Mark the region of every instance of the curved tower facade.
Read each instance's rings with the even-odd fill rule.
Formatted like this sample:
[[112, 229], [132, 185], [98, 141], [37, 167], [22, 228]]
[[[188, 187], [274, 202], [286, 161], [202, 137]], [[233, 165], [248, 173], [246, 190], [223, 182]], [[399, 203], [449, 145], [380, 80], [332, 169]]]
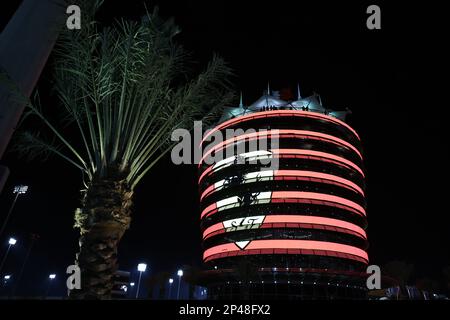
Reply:
[[[271, 144], [265, 149], [238, 151], [218, 162], [207, 164], [203, 160], [199, 165], [199, 186], [201, 210], [201, 227], [203, 243], [203, 260], [205, 265], [202, 280], [208, 288], [209, 298], [261, 298], [304, 299], [363, 298], [366, 293], [364, 276], [368, 262], [366, 229], [367, 225], [365, 206], [365, 180], [360, 137], [345, 121], [346, 112], [338, 112], [324, 108], [318, 95], [286, 101], [268, 92], [250, 106], [227, 109], [220, 122], [203, 139], [203, 147], [208, 146], [210, 153], [240, 149], [237, 145], [246, 146], [252, 141], [269, 137], [278, 139], [276, 144]], [[219, 132], [225, 133], [226, 129], [243, 129], [235, 137], [214, 143], [206, 142], [210, 136]], [[276, 160], [277, 167], [269, 166], [263, 159]], [[248, 133], [249, 128], [257, 131]]]

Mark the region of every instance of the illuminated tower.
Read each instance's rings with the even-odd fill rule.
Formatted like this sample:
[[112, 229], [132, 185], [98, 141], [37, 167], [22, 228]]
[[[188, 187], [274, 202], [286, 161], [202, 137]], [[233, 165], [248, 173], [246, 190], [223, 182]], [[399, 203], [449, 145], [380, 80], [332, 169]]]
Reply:
[[[257, 129], [257, 134], [246, 134], [212, 145], [214, 151], [235, 147], [246, 140], [258, 139], [275, 131], [279, 142], [276, 148], [239, 154], [210, 165], [201, 162], [199, 166], [199, 181], [202, 230], [205, 270], [201, 279], [207, 287], [209, 298], [263, 298], [304, 299], [363, 298], [366, 294], [365, 280], [364, 276], [368, 262], [366, 229], [367, 225], [365, 206], [365, 180], [359, 135], [344, 121], [348, 111], [334, 111], [324, 108], [318, 95], [302, 98], [299, 92], [297, 101], [285, 101], [269, 91], [249, 107], [245, 107], [242, 103], [236, 108], [228, 108], [217, 125], [209, 134], [227, 129]], [[270, 157], [278, 160], [279, 166], [274, 170], [254, 160]], [[204, 138], [203, 144], [211, 146]]]

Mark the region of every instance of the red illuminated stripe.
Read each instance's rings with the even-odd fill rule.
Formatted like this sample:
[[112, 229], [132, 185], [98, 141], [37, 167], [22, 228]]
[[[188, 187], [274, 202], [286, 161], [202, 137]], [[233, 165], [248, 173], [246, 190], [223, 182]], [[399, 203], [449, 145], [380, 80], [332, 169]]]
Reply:
[[360, 212], [361, 215], [365, 216], [365, 209], [358, 204], [354, 202], [341, 197], [326, 194], [310, 192], [294, 191], [272, 191], [272, 199], [284, 199], [297, 198], [304, 199], [319, 200], [329, 202], [337, 203], [354, 209]]
[[275, 177], [282, 176], [302, 177], [311, 178], [315, 178], [325, 180], [327, 180], [323, 182], [327, 183], [327, 181], [336, 182], [350, 188], [355, 190], [362, 195], [364, 195], [363, 190], [359, 186], [352, 182], [348, 180], [334, 175], [323, 173], [316, 172], [312, 171], [290, 170], [275, 170]]
[[[364, 192], [359, 186], [352, 182], [346, 179], [333, 175], [322, 173], [310, 171], [292, 170], [276, 170], [273, 172], [273, 176], [269, 176], [263, 177], [270, 180], [280, 180], [284, 181], [293, 179], [297, 180], [310, 181], [315, 181], [312, 179], [319, 179], [321, 183], [337, 185], [357, 192], [364, 196]], [[213, 193], [216, 191], [214, 184], [212, 184], [201, 194], [200, 200], [202, 201], [204, 197]]]
[[[336, 163], [342, 166], [349, 167], [357, 171], [364, 177], [365, 177], [364, 173], [361, 168], [352, 162], [344, 158], [331, 154], [323, 152], [310, 150], [296, 149], [271, 149], [272, 155], [278, 155], [282, 158], [288, 158], [288, 155], [296, 155], [301, 156], [306, 159], [325, 161], [327, 160], [331, 162]], [[205, 176], [210, 174], [216, 170], [220, 169], [220, 167], [214, 168], [213, 169], [214, 165], [211, 165], [204, 170], [199, 179], [199, 184]]]
[[337, 145], [342, 146], [353, 150], [362, 160], [362, 156], [358, 149], [349, 143], [339, 138], [330, 135], [312, 131], [300, 130], [292, 130], [282, 129], [280, 130], [276, 130], [272, 134], [270, 130], [268, 131], [254, 132], [238, 136], [219, 143], [213, 147], [208, 150], [203, 156], [200, 161], [198, 166], [200, 167], [203, 162], [205, 158], [213, 152], [226, 147], [236, 142], [243, 140], [252, 140], [262, 138], [269, 138], [272, 136], [280, 137], [287, 136], [301, 137], [309, 139], [320, 140], [326, 140]]
[[[242, 250], [234, 243], [228, 243], [212, 247], [206, 250], [203, 255], [203, 259], [206, 261], [210, 257], [218, 255], [217, 258], [229, 256], [231, 252], [238, 254], [254, 250], [254, 254], [263, 254], [266, 252], [269, 254], [306, 254], [330, 256], [340, 256], [332, 253], [338, 253], [350, 255], [349, 258], [353, 256], [361, 258], [368, 263], [368, 256], [366, 252], [359, 248], [347, 245], [330, 242], [307, 240], [286, 240], [253, 240]], [[299, 252], [296, 250], [303, 250]]]
[[[270, 203], [278, 203], [282, 202], [285, 203], [296, 202], [307, 203], [331, 206], [341, 208], [345, 210], [350, 211], [362, 216], [366, 216], [365, 208], [354, 202], [344, 198], [332, 195], [311, 192], [291, 191], [272, 191], [270, 199]], [[220, 209], [215, 202], [203, 210], [200, 218], [214, 214]], [[235, 204], [238, 202], [232, 202], [224, 206]], [[257, 200], [267, 200], [267, 198], [255, 199]]]
[[[277, 224], [310, 224], [316, 226], [327, 226], [349, 230], [353, 232], [358, 234], [361, 238], [367, 239], [367, 236], [364, 230], [360, 227], [354, 224], [345, 221], [329, 218], [313, 216], [291, 215], [269, 215], [265, 216], [263, 224], [262, 223], [261, 228], [264, 228], [264, 225]], [[225, 232], [224, 226], [222, 222], [212, 225], [203, 232], [203, 237], [204, 239], [208, 238], [212, 234], [222, 230]], [[285, 225], [285, 227], [292, 227], [294, 226]], [[303, 228], [305, 226], [298, 226], [299, 228]], [[274, 228], [279, 226], [274, 225]]]
[[210, 205], [206, 208], [204, 210], [201, 215], [202, 218], [207, 212], [211, 212], [216, 211], [214, 210], [218, 208], [217, 207], [216, 203], [214, 203]]
[[274, 111], [269, 111], [259, 112], [254, 114], [246, 115], [235, 118], [229, 120], [224, 122], [206, 133], [201, 143], [202, 144], [213, 132], [224, 129], [228, 127], [233, 126], [239, 123], [260, 118], [283, 117], [291, 117], [289, 116], [311, 118], [323, 120], [344, 126], [348, 129], [360, 140], [358, 135], [355, 130], [346, 123], [340, 120], [327, 115], [309, 112], [310, 111], [303, 111], [281, 110]]
[[215, 191], [215, 187], [213, 183], [212, 185], [211, 185], [207, 188], [205, 190], [202, 194], [200, 198], [200, 201], [202, 201], [205, 196]]
[[286, 154], [298, 155], [302, 155], [320, 158], [334, 160], [338, 162], [342, 163], [354, 169], [360, 173], [364, 178], [365, 176], [361, 168], [352, 162], [342, 157], [338, 156], [332, 154], [319, 151], [310, 150], [296, 149], [274, 149], [270, 151], [273, 153], [271, 154], [288, 155]]
[[199, 179], [199, 184], [203, 178], [207, 175], [209, 175], [213, 170], [213, 166], [215, 165], [212, 165], [210, 166], [206, 169], [204, 170]]

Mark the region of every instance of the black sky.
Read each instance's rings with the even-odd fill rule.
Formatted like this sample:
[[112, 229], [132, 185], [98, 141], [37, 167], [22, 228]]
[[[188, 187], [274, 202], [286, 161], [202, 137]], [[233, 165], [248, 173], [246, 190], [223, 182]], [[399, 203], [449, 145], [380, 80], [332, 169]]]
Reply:
[[[273, 89], [300, 85], [304, 94], [320, 93], [325, 105], [339, 109], [349, 108], [354, 112], [349, 122], [359, 133], [363, 143], [368, 185], [369, 254], [372, 264], [381, 264], [396, 259], [414, 263], [417, 277], [426, 276], [439, 278], [442, 267], [450, 265], [450, 237], [446, 222], [449, 211], [447, 204], [449, 173], [449, 151], [446, 110], [448, 106], [444, 87], [445, 45], [439, 8], [406, 2], [395, 5], [379, 2], [382, 12], [382, 30], [370, 31], [365, 26], [367, 6], [373, 2], [276, 1], [269, 3], [250, 1], [148, 1], [150, 7], [157, 3], [164, 18], [173, 17], [182, 30], [177, 40], [191, 51], [200, 65], [205, 65], [214, 52], [226, 58], [235, 71], [236, 92], [243, 90], [245, 103], [249, 104], [259, 97], [269, 81]], [[72, 263], [77, 249], [77, 232], [72, 228], [74, 211], [79, 200], [80, 174], [58, 159], [51, 159], [44, 163], [28, 163], [9, 153], [1, 161], [10, 167], [12, 173], [5, 190], [0, 197], [0, 211], [5, 212], [12, 200], [11, 187], [19, 183], [28, 184], [31, 191], [18, 202], [7, 233], [17, 235], [20, 242], [12, 253], [5, 269], [12, 272], [22, 261], [29, 242], [25, 241], [28, 233], [35, 232], [42, 236], [33, 249], [24, 279], [23, 293], [32, 294], [42, 290], [48, 273], [54, 271], [62, 275], [66, 266]], [[198, 201], [195, 166], [173, 166], [167, 157], [145, 179], [136, 191], [136, 208], [131, 228], [122, 241], [120, 251], [120, 269], [133, 269], [140, 260], [148, 261], [151, 272], [174, 270], [183, 264], [200, 265], [201, 257]], [[107, 1], [100, 17], [106, 21], [114, 17], [138, 18], [144, 11], [141, 0]], [[39, 87], [43, 96], [52, 81], [48, 69], [41, 78]], [[2, 28], [13, 11], [4, 9], [1, 13]], [[47, 98], [46, 111], [52, 113], [51, 98]], [[63, 280], [58, 287], [63, 293]]]

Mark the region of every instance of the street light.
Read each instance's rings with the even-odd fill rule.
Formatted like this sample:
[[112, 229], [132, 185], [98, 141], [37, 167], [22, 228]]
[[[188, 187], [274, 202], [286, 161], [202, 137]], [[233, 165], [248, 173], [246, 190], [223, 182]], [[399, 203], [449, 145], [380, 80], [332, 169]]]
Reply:
[[6, 227], [8, 221], [15, 205], [19, 195], [24, 194], [28, 191], [28, 186], [22, 185], [14, 186], [13, 193], [17, 195], [15, 196], [12, 204], [8, 212], [0, 230], [0, 236], [2, 235]]
[[11, 248], [13, 246], [17, 243], [17, 241], [16, 239], [11, 237], [8, 242], [8, 247], [6, 252], [4, 256], [0, 265], [0, 274], [2, 270], [8, 255]]
[[16, 278], [14, 282], [16, 283], [12, 289], [12, 295], [13, 297], [15, 293], [18, 288], [27, 263], [32, 249], [35, 242], [35, 241], [39, 239], [39, 235], [37, 234], [31, 234], [31, 242], [27, 250], [27, 252], [24, 259], [17, 277]]
[[5, 286], [11, 278], [11, 275], [8, 274], [3, 277]]
[[179, 278], [178, 285], [177, 296], [177, 300], [179, 300], [180, 287], [181, 279], [182, 275], [183, 277], [183, 270], [179, 269], [177, 272], [177, 274]]
[[147, 264], [143, 263], [139, 263], [137, 267], [137, 268], [139, 272], [139, 277], [137, 289], [136, 294], [136, 300], [139, 296], [140, 286], [141, 277], [143, 272], [145, 272], [147, 268]]
[[169, 281], [169, 286], [168, 297], [169, 301], [171, 297], [171, 293], [172, 285], [174, 281], [174, 280], [173, 278], [169, 278], [168, 283]]
[[53, 281], [56, 277], [56, 274], [49, 274], [48, 279], [49, 277], [49, 283], [46, 291], [45, 298], [47, 298], [50, 291], [51, 286]]
[[130, 282], [129, 285], [129, 291], [128, 295], [131, 296], [133, 293], [133, 291], [132, 291], [135, 285], [135, 284], [134, 282]]

